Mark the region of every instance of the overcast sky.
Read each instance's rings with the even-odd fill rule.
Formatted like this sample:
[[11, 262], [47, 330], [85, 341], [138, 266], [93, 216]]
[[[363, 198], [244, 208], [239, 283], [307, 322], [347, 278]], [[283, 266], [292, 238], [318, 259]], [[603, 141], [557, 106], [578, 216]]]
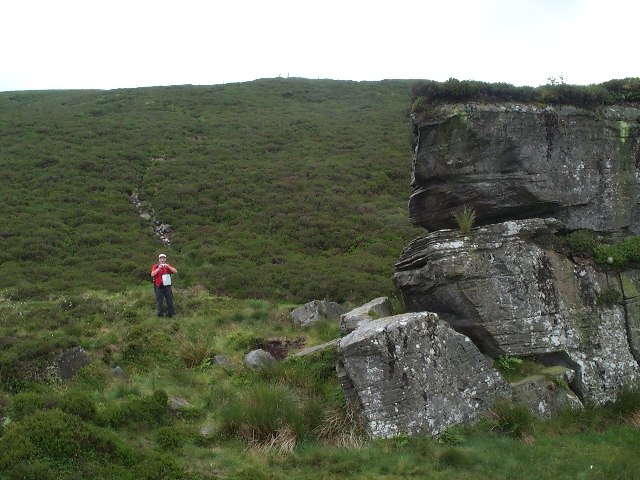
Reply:
[[163, 85], [194, 84], [208, 85], [282, 76], [355, 80], [416, 79], [446, 80], [450, 77], [536, 86], [553, 77], [574, 84], [599, 83], [610, 79], [640, 76], [637, 52], [639, 2], [632, 0], [300, 0], [5, 0], [0, 8], [0, 91], [44, 89], [107, 89]]

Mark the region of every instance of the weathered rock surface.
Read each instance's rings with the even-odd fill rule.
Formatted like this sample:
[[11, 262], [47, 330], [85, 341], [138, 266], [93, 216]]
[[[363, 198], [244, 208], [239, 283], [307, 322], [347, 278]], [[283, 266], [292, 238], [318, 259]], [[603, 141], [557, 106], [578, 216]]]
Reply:
[[180, 411], [185, 410], [191, 408], [191, 404], [184, 398], [175, 396], [171, 396], [168, 401], [169, 401], [168, 406], [170, 410], [175, 411]]
[[329, 341], [322, 344], [316, 345], [312, 347], [309, 347], [299, 351], [291, 356], [298, 357], [302, 357], [310, 355], [329, 349], [336, 349], [339, 343], [340, 339], [334, 339]]
[[232, 368], [233, 366], [231, 359], [231, 357], [227, 355], [215, 355], [213, 358], [213, 363], [217, 365], [221, 366], [225, 368]]
[[401, 433], [438, 435], [448, 426], [461, 423], [471, 423], [488, 410], [498, 397], [509, 397], [511, 393], [507, 384], [489, 361], [467, 337], [456, 332], [432, 313], [423, 312], [406, 314], [370, 321], [340, 340], [338, 374], [347, 398], [361, 406], [370, 434], [375, 437], [388, 438]]
[[375, 319], [391, 316], [392, 312], [391, 305], [388, 297], [379, 297], [340, 316], [340, 328], [341, 334], [345, 335], [351, 332], [363, 324]]
[[257, 370], [261, 369], [270, 364], [276, 362], [276, 359], [269, 353], [261, 349], [257, 349], [250, 352], [245, 356], [244, 361], [247, 366], [252, 369]]
[[504, 354], [533, 357], [551, 365], [563, 365], [577, 372], [571, 386], [581, 399], [601, 405], [615, 399], [618, 393], [640, 377], [638, 364], [631, 351], [630, 338], [637, 342], [637, 319], [626, 306], [635, 305], [636, 276], [628, 275], [624, 305], [603, 305], [599, 300], [606, 291], [616, 290], [622, 298], [620, 274], [598, 272], [590, 265], [580, 265], [555, 252], [536, 245], [532, 239], [535, 235], [553, 231], [561, 225], [556, 219], [532, 219], [502, 223], [475, 229], [468, 237], [449, 229], [422, 235], [407, 246], [396, 265], [395, 284], [401, 290], [408, 311], [436, 311], [457, 330], [469, 336], [482, 351], [494, 357]]
[[346, 308], [337, 303], [324, 300], [314, 300], [290, 312], [290, 317], [295, 324], [305, 327], [310, 326], [320, 321], [327, 319], [339, 319], [342, 314], [346, 312]]
[[551, 419], [567, 409], [575, 410], [584, 409], [583, 405], [575, 393], [566, 387], [575, 376], [575, 372], [561, 367], [553, 367], [545, 370], [541, 375], [535, 375], [510, 384], [513, 392], [513, 402], [525, 405], [537, 416], [544, 419]]
[[640, 270], [631, 270], [626, 272], [621, 272], [620, 277], [627, 323], [627, 333], [631, 351], [635, 359], [640, 363]]
[[87, 353], [82, 347], [78, 346], [70, 349], [62, 353], [49, 365], [47, 369], [49, 378], [58, 377], [64, 380], [73, 378], [80, 369], [91, 362], [90, 358]]
[[535, 105], [470, 103], [436, 106], [429, 121], [422, 121], [414, 127], [418, 137], [414, 158], [413, 187], [409, 208], [411, 222], [431, 230], [453, 228], [452, 213], [465, 205], [473, 206], [477, 213], [477, 221], [482, 224], [495, 223], [513, 219], [553, 216], [564, 222], [571, 229], [586, 228], [598, 231], [623, 231], [640, 233], [640, 217], [637, 213], [640, 193], [640, 108], [610, 106], [594, 111], [567, 106], [539, 108]]

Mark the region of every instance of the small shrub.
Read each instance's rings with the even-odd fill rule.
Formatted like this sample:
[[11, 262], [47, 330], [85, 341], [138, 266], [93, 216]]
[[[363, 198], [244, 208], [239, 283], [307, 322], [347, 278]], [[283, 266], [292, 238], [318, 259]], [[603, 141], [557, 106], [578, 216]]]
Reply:
[[473, 465], [476, 461], [471, 453], [461, 448], [455, 447], [448, 447], [441, 451], [437, 458], [438, 464], [441, 468], [451, 468], [466, 469]]
[[182, 448], [186, 442], [188, 437], [187, 433], [183, 430], [177, 427], [171, 426], [159, 427], [156, 436], [156, 441], [161, 448], [167, 450], [174, 450]]
[[98, 362], [91, 362], [90, 364], [85, 366], [81, 369], [78, 372], [75, 380], [76, 384], [88, 389], [95, 390], [103, 390], [107, 385], [111, 376], [108, 367]]
[[28, 416], [33, 414], [38, 411], [52, 408], [57, 404], [53, 396], [34, 392], [21, 392], [13, 396], [10, 409], [9, 410], [10, 417], [15, 421], [19, 421]]
[[464, 443], [466, 439], [462, 428], [458, 426], [452, 426], [445, 429], [442, 433], [438, 439], [438, 442], [448, 445], [454, 446], [458, 446]]
[[607, 265], [614, 267], [624, 267], [627, 263], [627, 256], [625, 251], [617, 246], [607, 245], [600, 245], [595, 247], [593, 251], [595, 261], [600, 264]]
[[563, 246], [573, 253], [589, 254], [590, 256], [593, 252], [593, 250], [599, 243], [596, 235], [594, 232], [587, 230], [576, 230], [565, 236], [559, 238], [561, 246]]
[[519, 367], [523, 364], [523, 360], [519, 358], [508, 355], [503, 355], [494, 360], [494, 367], [504, 373], [517, 371]]
[[526, 435], [532, 435], [535, 421], [535, 418], [531, 412], [526, 406], [514, 404], [506, 400], [497, 400], [491, 413], [492, 430], [511, 436], [520, 438]]
[[457, 224], [459, 229], [462, 234], [468, 234], [471, 230], [474, 223], [476, 219], [476, 213], [474, 209], [466, 206], [461, 210], [459, 210], [453, 213], [453, 216]]
[[63, 412], [57, 409], [40, 411], [24, 419], [21, 425], [30, 440], [40, 453], [51, 458], [71, 458], [77, 455], [86, 445], [90, 437], [90, 433], [85, 424], [77, 417]]
[[9, 480], [58, 480], [62, 478], [59, 471], [59, 466], [53, 462], [48, 460], [35, 459], [31, 459], [27, 462], [17, 463], [6, 469], [2, 478]]
[[178, 350], [177, 354], [184, 364], [189, 368], [193, 368], [201, 365], [212, 355], [208, 345], [204, 339], [200, 338], [196, 340], [191, 340], [182, 335], [178, 340]]
[[144, 460], [138, 463], [133, 470], [134, 476], [137, 480], [171, 480], [185, 478], [184, 473], [174, 458], [164, 453], [153, 452], [152, 454], [145, 457]]
[[0, 417], [4, 417], [7, 410], [10, 404], [8, 396], [4, 395], [1, 391], [0, 393]]
[[16, 424], [11, 424], [1, 438], [1, 442], [3, 446], [0, 450], [0, 472], [12, 466], [16, 465], [28, 458], [35, 452], [35, 446], [28, 436], [23, 428]]
[[303, 419], [298, 398], [287, 388], [279, 385], [261, 384], [256, 384], [247, 389], [239, 395], [236, 401], [229, 404], [221, 411], [221, 433], [228, 435], [238, 435], [248, 441], [268, 442], [279, 435], [280, 431], [288, 429], [295, 433], [298, 437], [303, 434]]
[[632, 236], [619, 243], [612, 245], [599, 245], [593, 248], [594, 257], [597, 263], [614, 267], [624, 267], [630, 264], [636, 264], [640, 263], [640, 236]]
[[61, 397], [59, 401], [60, 409], [65, 412], [80, 417], [82, 420], [89, 421], [93, 420], [96, 414], [96, 407], [95, 403], [89, 394], [79, 391], [73, 391]]
[[101, 425], [116, 427], [124, 426], [128, 424], [135, 424], [144, 425], [148, 427], [164, 425], [169, 422], [171, 418], [169, 414], [168, 405], [168, 397], [164, 391], [157, 391], [150, 395], [140, 398], [127, 399], [124, 403], [116, 405], [110, 405], [99, 413], [96, 422]]
[[635, 386], [624, 390], [619, 394], [615, 402], [607, 408], [616, 415], [621, 416], [640, 412], [640, 386]]

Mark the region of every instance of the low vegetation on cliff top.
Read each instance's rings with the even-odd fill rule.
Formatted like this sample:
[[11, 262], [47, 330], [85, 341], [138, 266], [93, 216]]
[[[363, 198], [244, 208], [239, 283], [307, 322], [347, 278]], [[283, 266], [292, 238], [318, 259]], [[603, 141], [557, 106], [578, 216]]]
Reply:
[[420, 113], [437, 103], [452, 102], [496, 102], [507, 101], [559, 105], [570, 105], [587, 108], [595, 108], [611, 104], [640, 103], [640, 78], [616, 79], [601, 83], [587, 86], [566, 84], [562, 80], [550, 79], [549, 83], [540, 87], [516, 86], [505, 83], [492, 83], [470, 80], [459, 80], [452, 78], [444, 82], [428, 81], [418, 81], [411, 88], [413, 107], [413, 112]]

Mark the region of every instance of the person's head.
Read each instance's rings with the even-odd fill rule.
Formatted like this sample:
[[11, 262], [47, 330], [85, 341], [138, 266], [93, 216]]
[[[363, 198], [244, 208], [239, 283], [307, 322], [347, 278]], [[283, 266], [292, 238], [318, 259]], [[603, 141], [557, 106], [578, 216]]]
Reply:
[[161, 253], [158, 258], [159, 263], [166, 263], [166, 258], [167, 258], [165, 254]]

